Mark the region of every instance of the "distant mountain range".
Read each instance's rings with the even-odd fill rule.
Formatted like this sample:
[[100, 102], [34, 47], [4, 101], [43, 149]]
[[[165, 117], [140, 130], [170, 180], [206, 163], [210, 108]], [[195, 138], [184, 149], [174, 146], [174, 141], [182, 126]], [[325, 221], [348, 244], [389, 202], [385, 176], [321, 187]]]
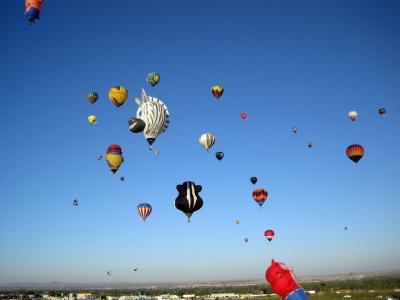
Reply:
[[[32, 282], [18, 283], [0, 284], [0, 290], [4, 291], [27, 290], [97, 290], [119, 289], [124, 290], [147, 289], [165, 289], [186, 288], [209, 287], [225, 287], [259, 285], [266, 284], [265, 280], [238, 280], [234, 281], [213, 281], [169, 283], [134, 283], [130, 282], [98, 283], [65, 283], [56, 281], [45, 283]], [[309, 282], [334, 281], [369, 278], [384, 277], [400, 277], [400, 271], [392, 271], [390, 272], [379, 272], [353, 273], [333, 275], [315, 276], [301, 276], [297, 277], [298, 281], [304, 283]]]

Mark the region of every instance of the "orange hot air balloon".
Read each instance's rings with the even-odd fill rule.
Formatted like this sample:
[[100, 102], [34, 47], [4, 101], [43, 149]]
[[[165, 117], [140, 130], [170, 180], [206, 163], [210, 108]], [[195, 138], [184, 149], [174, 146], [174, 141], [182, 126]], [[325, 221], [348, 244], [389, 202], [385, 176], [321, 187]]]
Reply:
[[346, 150], [346, 153], [349, 159], [351, 159], [353, 162], [358, 163], [359, 160], [364, 156], [365, 152], [363, 146], [357, 144], [353, 144], [353, 145], [348, 146]]
[[269, 240], [267, 241], [271, 241], [274, 237], [275, 234], [273, 230], [268, 229], [268, 231], [267, 229], [264, 233], [264, 236]]
[[260, 209], [266, 200], [268, 196], [268, 194], [267, 190], [259, 188], [254, 190], [252, 195], [254, 200], [259, 204], [260, 207]]
[[25, 16], [30, 25], [31, 24], [33, 23], [37, 20], [40, 19], [40, 12], [42, 8], [42, 6], [43, 0], [25, 0]]

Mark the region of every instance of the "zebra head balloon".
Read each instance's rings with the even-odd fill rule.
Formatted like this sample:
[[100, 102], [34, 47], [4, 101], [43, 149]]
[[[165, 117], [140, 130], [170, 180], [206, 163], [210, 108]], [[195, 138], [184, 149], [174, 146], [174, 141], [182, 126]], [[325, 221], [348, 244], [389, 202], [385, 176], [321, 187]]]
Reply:
[[135, 102], [139, 105], [137, 112], [136, 117], [143, 120], [145, 123], [145, 127], [143, 131], [144, 136], [148, 142], [151, 150], [152, 149], [152, 145], [158, 136], [160, 134], [166, 131], [168, 127], [169, 123], [169, 112], [165, 104], [160, 100], [154, 97], [147, 96], [143, 88], [141, 94], [141, 99], [135, 98]]

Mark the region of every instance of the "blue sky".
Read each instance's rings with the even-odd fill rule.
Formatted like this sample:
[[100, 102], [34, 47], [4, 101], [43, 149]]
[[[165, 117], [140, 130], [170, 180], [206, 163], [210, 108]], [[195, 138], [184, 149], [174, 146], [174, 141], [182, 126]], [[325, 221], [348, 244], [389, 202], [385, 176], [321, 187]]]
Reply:
[[[134, 282], [236, 279], [261, 279], [272, 258], [285, 262], [301, 275], [390, 270], [400, 269], [399, 169], [400, 89], [400, 3], [396, 1], [111, 1], [45, 1], [40, 22], [30, 27], [25, 21], [23, 1], [2, 2], [0, 64], [2, 148], [0, 231], [0, 283], [56, 280], [66, 282], [130, 281]], [[143, 135], [129, 132], [126, 120], [136, 114], [137, 106], [133, 101], [143, 86], [150, 95], [164, 100], [170, 112], [170, 127], [153, 145], [161, 153], [157, 156], [149, 150]], [[194, 214], [188, 225], [184, 214], [175, 209], [176, 185], [191, 179], [202, 186], [203, 208]], [[126, 161], [114, 177], [104, 161], [95, 159], [114, 143], [121, 145]], [[115, 85], [122, 85], [130, 91], [128, 101], [117, 112], [108, 99], [108, 90]], [[354, 143], [362, 144], [367, 152], [357, 167], [345, 155], [346, 146]], [[270, 195], [261, 210], [251, 198], [254, 187], [266, 188]], [[198, 136], [211, 131], [217, 138], [209, 154], [198, 144]], [[150, 202], [154, 210], [144, 224], [135, 208], [140, 202]], [[148, 86], [144, 77], [152, 70], [161, 74], [161, 81], [154, 89]], [[224, 84], [225, 92], [219, 102], [211, 95], [210, 87], [217, 83]], [[268, 228], [275, 229], [276, 238], [269, 244], [262, 234]], [[100, 95], [97, 103], [90, 105], [85, 97], [92, 90]], [[359, 120], [351, 123], [346, 114], [353, 109], [359, 111]], [[89, 114], [97, 115], [98, 125], [92, 126], [86, 122]], [[223, 150], [226, 158], [217, 162], [214, 154]], [[385, 117], [378, 116], [379, 107], [388, 109]], [[248, 180], [255, 175], [259, 180], [255, 187]], [[73, 198], [79, 198], [80, 206], [72, 207]], [[292, 126], [300, 128], [297, 136], [291, 133]], [[248, 113], [245, 121], [240, 119], [240, 112]], [[311, 150], [306, 147], [308, 141], [315, 145]]]

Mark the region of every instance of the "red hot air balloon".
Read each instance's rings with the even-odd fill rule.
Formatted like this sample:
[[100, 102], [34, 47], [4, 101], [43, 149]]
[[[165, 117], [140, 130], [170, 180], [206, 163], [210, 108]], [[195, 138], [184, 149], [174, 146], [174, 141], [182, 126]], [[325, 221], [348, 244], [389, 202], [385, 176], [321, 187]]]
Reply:
[[146, 203], [142, 203], [138, 205], [137, 210], [139, 214], [143, 220], [144, 222], [148, 216], [149, 216], [152, 211], [152, 208], [150, 204]]
[[267, 229], [264, 233], [264, 236], [269, 240], [267, 241], [271, 241], [274, 237], [275, 234], [273, 230], [268, 229], [268, 231]]
[[268, 196], [268, 194], [267, 190], [263, 189], [255, 189], [252, 195], [254, 200], [259, 204], [260, 208], [261, 208], [263, 204], [266, 200]]
[[358, 163], [358, 161], [362, 158], [365, 153], [363, 146], [357, 144], [353, 144], [353, 145], [348, 146], [346, 150], [346, 153], [349, 159], [351, 159], [353, 162]]
[[245, 113], [241, 113], [240, 115], [243, 120], [247, 118], [247, 114]]

